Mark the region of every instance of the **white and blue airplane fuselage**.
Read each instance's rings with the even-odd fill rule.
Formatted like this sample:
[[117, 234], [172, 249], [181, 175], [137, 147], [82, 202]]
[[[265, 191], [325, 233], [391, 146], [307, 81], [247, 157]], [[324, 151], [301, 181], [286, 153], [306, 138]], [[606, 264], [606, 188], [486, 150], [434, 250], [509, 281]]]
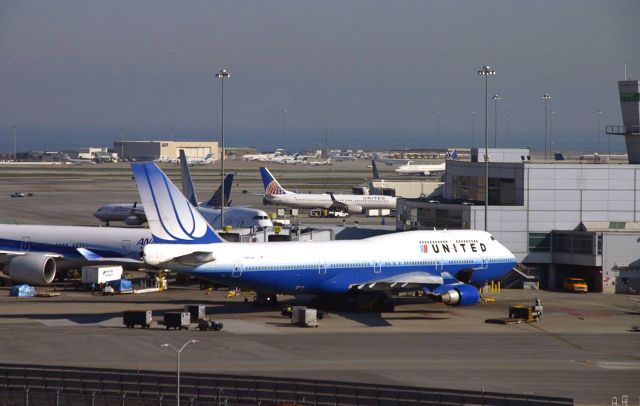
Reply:
[[430, 231], [412, 231], [352, 241], [302, 242], [279, 242], [259, 244], [237, 244], [224, 242], [189, 203], [155, 164], [132, 164], [133, 170], [142, 201], [148, 208], [147, 218], [155, 243], [145, 246], [143, 259], [145, 263], [195, 275], [234, 286], [240, 286], [271, 293], [331, 295], [355, 292], [390, 292], [406, 289], [419, 290], [442, 297], [443, 302], [454, 305], [468, 305], [477, 303], [479, 296], [477, 288], [488, 281], [502, 278], [515, 264], [515, 256], [487, 232], [470, 230]]

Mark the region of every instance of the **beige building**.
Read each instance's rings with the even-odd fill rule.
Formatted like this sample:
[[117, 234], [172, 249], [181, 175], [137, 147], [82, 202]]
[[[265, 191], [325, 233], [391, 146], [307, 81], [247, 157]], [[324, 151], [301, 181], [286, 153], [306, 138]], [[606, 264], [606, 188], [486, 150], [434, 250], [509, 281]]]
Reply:
[[125, 142], [117, 141], [113, 143], [115, 152], [125, 158], [140, 160], [173, 160], [178, 158], [179, 150], [183, 149], [188, 158], [203, 158], [209, 154], [213, 154], [216, 159], [219, 159], [219, 155], [218, 142], [196, 141], [123, 141]]

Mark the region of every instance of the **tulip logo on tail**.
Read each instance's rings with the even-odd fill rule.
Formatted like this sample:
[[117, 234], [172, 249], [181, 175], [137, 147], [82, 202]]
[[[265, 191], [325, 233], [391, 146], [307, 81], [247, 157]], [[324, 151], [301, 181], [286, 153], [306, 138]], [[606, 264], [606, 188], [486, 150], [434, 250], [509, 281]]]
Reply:
[[145, 212], [155, 243], [164, 243], [201, 244], [217, 242], [221, 242], [221, 240], [189, 202], [155, 164], [132, 164], [132, 168], [143, 204], [148, 208]]

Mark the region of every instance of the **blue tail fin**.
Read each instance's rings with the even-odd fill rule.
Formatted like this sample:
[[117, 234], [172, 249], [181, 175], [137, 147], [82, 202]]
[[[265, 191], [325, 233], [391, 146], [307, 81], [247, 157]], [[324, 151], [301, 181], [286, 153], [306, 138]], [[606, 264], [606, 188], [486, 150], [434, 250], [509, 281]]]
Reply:
[[[232, 186], [234, 175], [232, 174], [227, 174], [223, 182], [225, 194], [225, 206], [229, 205], [230, 198], [230, 194]], [[204, 205], [208, 207], [220, 207], [222, 200], [222, 190], [220, 186], [218, 188], [208, 201]]]
[[263, 183], [265, 190], [265, 194], [272, 195], [281, 194], [285, 194], [290, 193], [282, 187], [269, 171], [266, 167], [260, 167], [260, 171]]
[[380, 177], [377, 168], [376, 164], [375, 159], [372, 159], [372, 164], [373, 180], [377, 180], [381, 178]]
[[181, 174], [182, 182], [182, 188], [183, 194], [192, 205], [197, 206], [198, 202], [190, 171], [184, 150], [180, 148], [179, 153], [179, 158]]
[[202, 244], [219, 243], [223, 241], [198, 212], [194, 206], [188, 201], [176, 187], [154, 163], [133, 163], [131, 166], [147, 219], [155, 243], [163, 244]]

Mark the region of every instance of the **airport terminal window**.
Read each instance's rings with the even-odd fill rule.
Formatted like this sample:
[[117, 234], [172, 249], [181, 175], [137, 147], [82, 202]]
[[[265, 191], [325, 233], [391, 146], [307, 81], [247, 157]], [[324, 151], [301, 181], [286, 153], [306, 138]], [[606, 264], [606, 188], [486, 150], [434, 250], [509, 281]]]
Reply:
[[438, 229], [463, 229], [462, 213], [462, 209], [460, 208], [436, 209], [431, 207], [417, 209], [417, 221], [419, 225], [425, 228], [431, 228], [435, 227]]
[[602, 255], [603, 249], [603, 236], [601, 235], [597, 235], [597, 242], [596, 251], [596, 255]]
[[533, 232], [529, 234], [529, 244], [528, 242], [530, 252], [551, 252], [551, 233], [537, 233]]
[[582, 254], [593, 255], [594, 249], [594, 234], [563, 233], [554, 233], [553, 238], [553, 252], [565, 253]]
[[[484, 202], [484, 177], [453, 176], [453, 199], [458, 200]], [[516, 201], [515, 180], [511, 178], [489, 178], [489, 204], [494, 205], [515, 205]]]

